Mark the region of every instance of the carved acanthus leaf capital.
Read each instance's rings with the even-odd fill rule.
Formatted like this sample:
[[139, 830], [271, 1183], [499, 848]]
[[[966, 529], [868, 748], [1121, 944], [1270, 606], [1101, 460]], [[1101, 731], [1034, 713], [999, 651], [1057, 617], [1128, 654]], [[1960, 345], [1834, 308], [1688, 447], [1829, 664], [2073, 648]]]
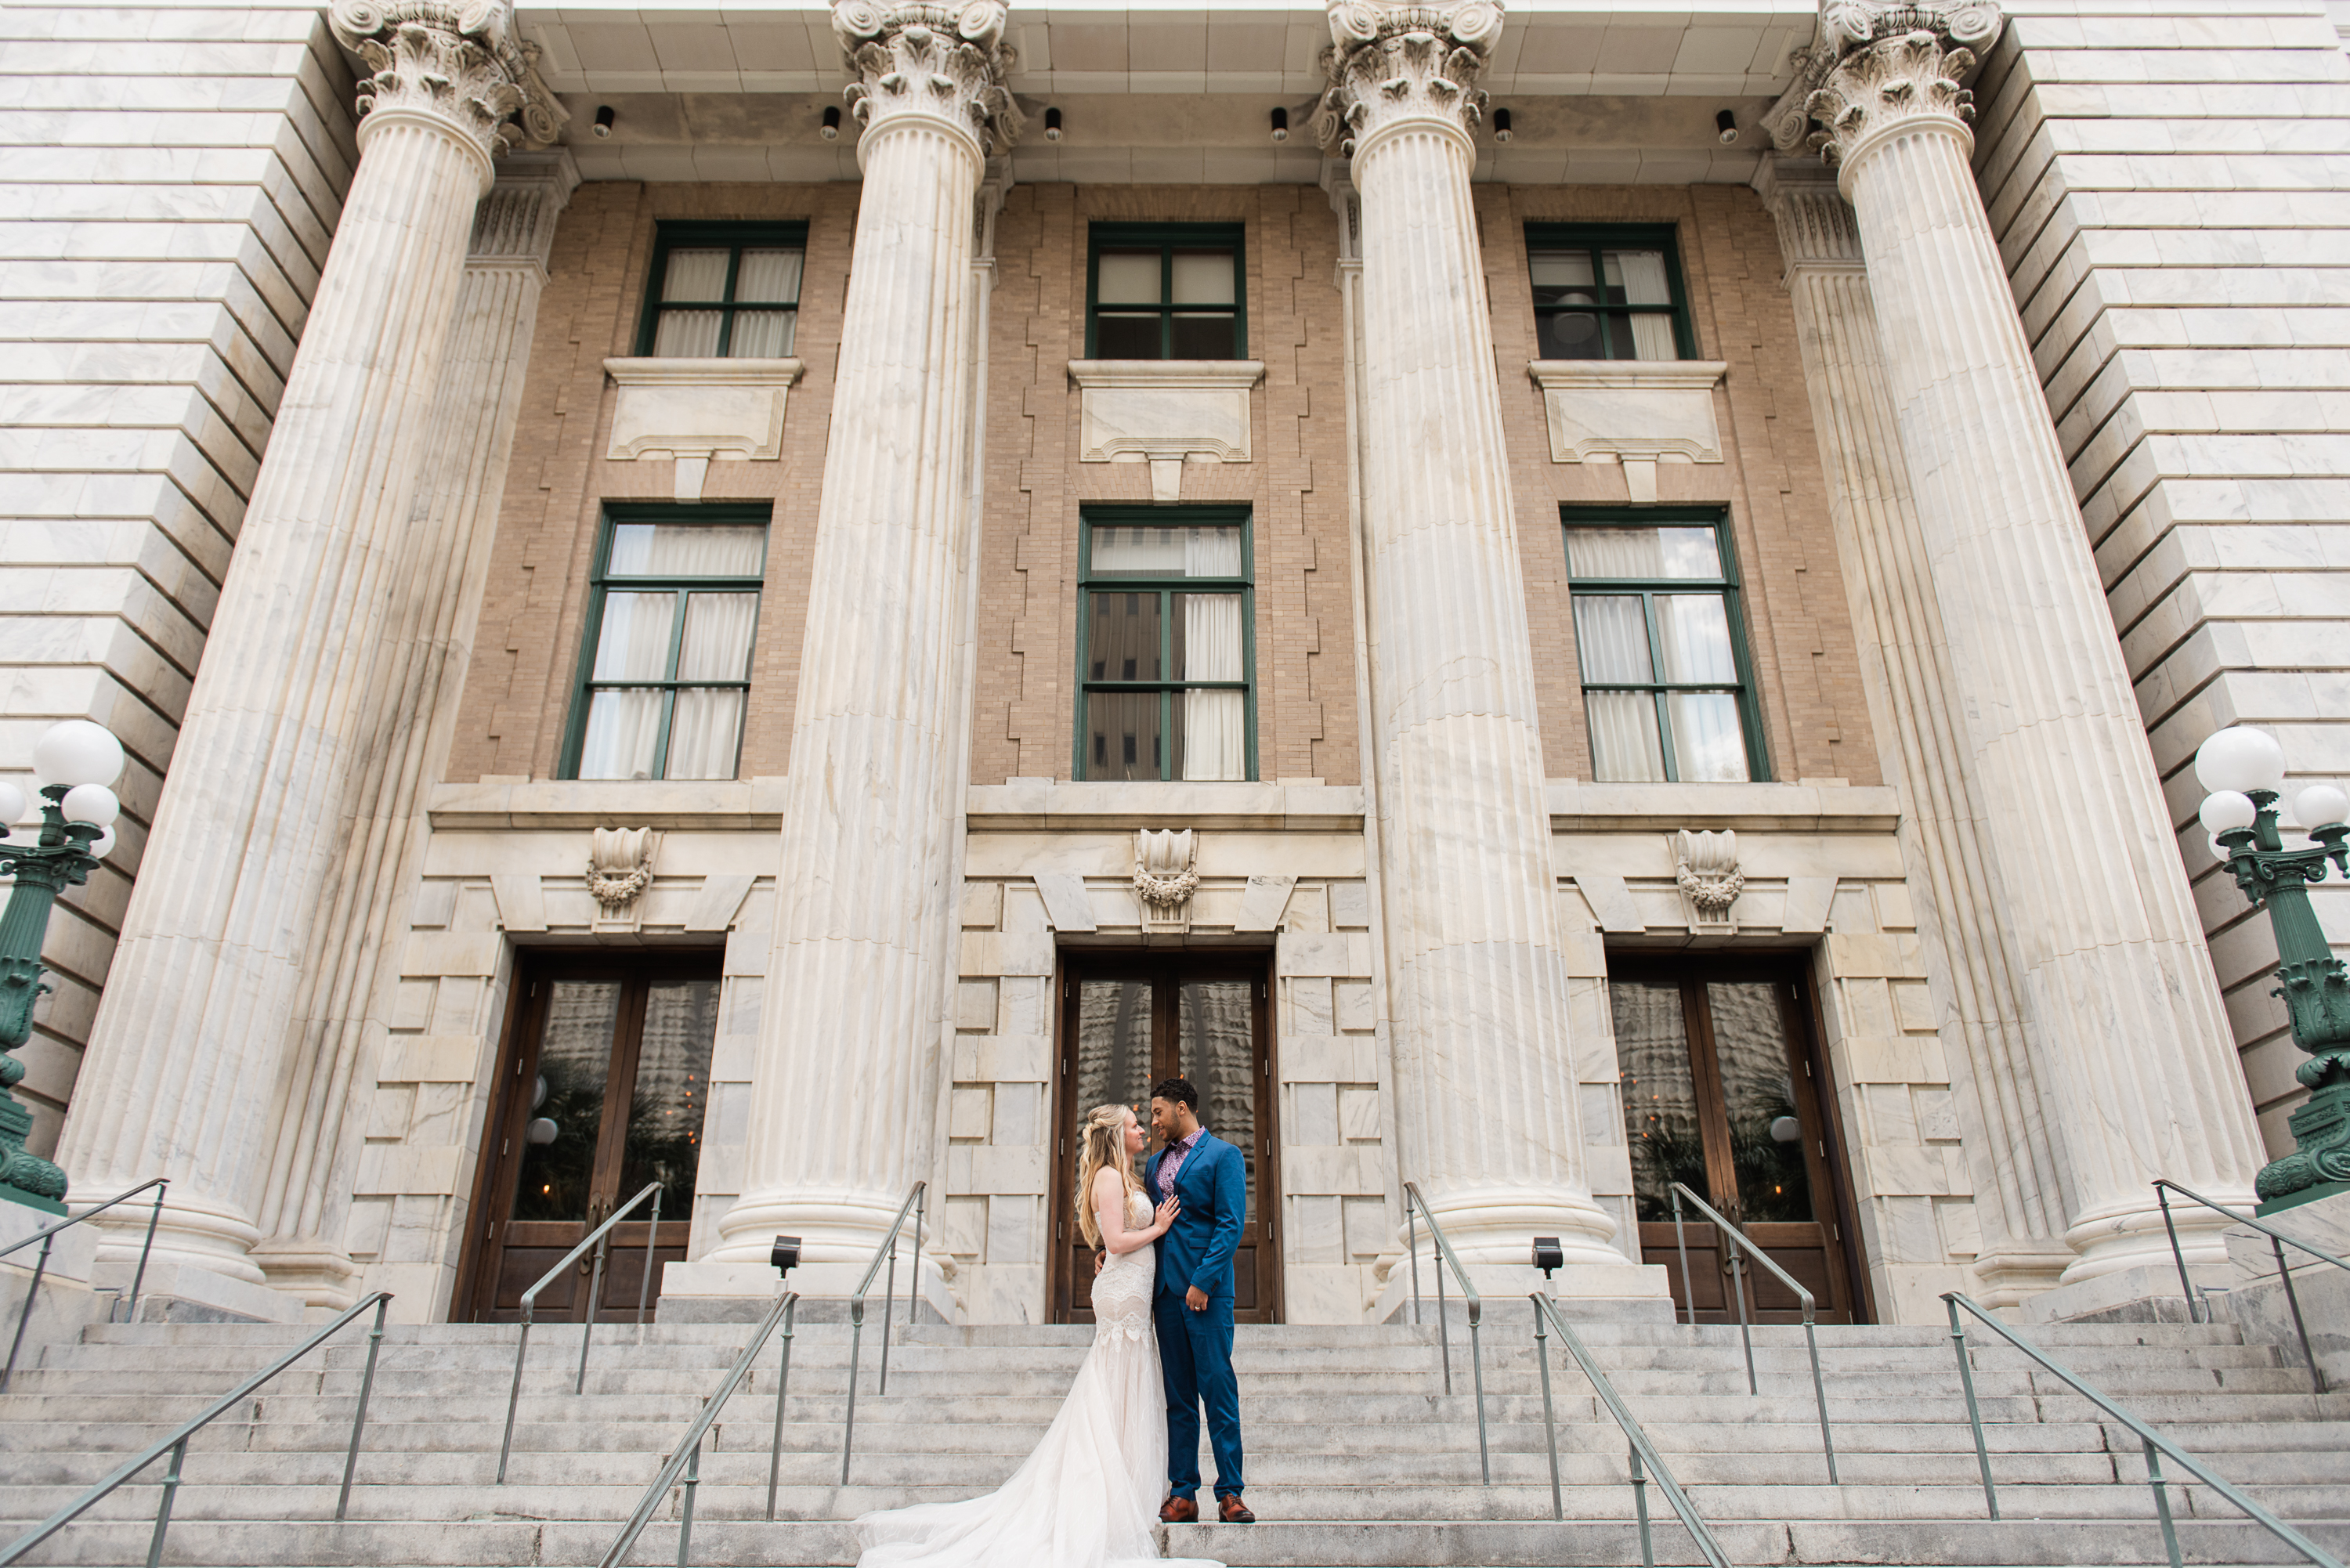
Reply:
[[358, 88], [357, 109], [361, 117], [391, 108], [438, 117], [489, 157], [554, 144], [569, 117], [535, 69], [538, 49], [517, 36], [512, 0], [335, 0], [328, 17], [338, 40], [364, 61], [368, 73]]
[[1405, 119], [1437, 119], [1473, 134], [1488, 98], [1479, 86], [1503, 26], [1503, 9], [1491, 0], [1459, 0], [1453, 4], [1402, 5], [1378, 0], [1331, 0], [1327, 13], [1332, 42], [1322, 56], [1330, 83], [1315, 119], [1315, 136], [1323, 151], [1350, 157], [1355, 145], [1379, 127]]
[[1015, 52], [1003, 42], [1008, 9], [1002, 0], [971, 0], [962, 4], [891, 4], [882, 0], [836, 0], [831, 18], [847, 69], [855, 79], [845, 91], [855, 119], [868, 129], [895, 117], [921, 116], [950, 122], [977, 139], [984, 156], [1008, 151], [1017, 140], [1024, 119], [1003, 83], [1015, 64]]
[[[1762, 119], [1777, 150], [1789, 153], [1807, 145], [1833, 161], [1863, 132], [1875, 125], [1926, 114], [1947, 114], [1963, 119], [1972, 117], [1971, 97], [1959, 85], [1984, 50], [1996, 41], [2004, 24], [1998, 0], [1938, 0], [1905, 5], [1892, 0], [1823, 0], [1818, 42], [1794, 54], [1796, 80]], [[1918, 54], [1915, 40], [1922, 36], [1934, 46], [1930, 61]], [[1849, 121], [1848, 135], [1835, 129]], [[1886, 96], [1868, 101], [1871, 91]]]

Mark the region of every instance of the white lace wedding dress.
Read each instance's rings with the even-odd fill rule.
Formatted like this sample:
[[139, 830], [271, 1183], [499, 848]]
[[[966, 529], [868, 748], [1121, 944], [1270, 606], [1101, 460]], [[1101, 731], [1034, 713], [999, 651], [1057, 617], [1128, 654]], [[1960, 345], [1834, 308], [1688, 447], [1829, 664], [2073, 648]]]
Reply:
[[[855, 1522], [863, 1551], [858, 1568], [1170, 1568], [1157, 1552], [1152, 1531], [1166, 1488], [1166, 1402], [1151, 1313], [1156, 1245], [1110, 1257], [1094, 1282], [1095, 1338], [1061, 1408], [1037, 1446], [997, 1492], [971, 1500], [868, 1513]], [[1152, 1209], [1145, 1194], [1129, 1194], [1128, 1225], [1139, 1230], [1150, 1224]], [[1171, 1560], [1184, 1568], [1222, 1568], [1205, 1560]]]

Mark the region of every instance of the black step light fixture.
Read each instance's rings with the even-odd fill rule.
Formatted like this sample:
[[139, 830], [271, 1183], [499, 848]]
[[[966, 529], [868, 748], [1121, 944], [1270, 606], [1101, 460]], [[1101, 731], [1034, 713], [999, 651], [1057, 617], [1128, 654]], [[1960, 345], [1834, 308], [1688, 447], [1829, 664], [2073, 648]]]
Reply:
[[1047, 109], [1045, 115], [1045, 136], [1048, 141], [1057, 142], [1063, 139], [1063, 112], [1058, 107]]
[[800, 1262], [801, 1247], [801, 1237], [779, 1234], [775, 1238], [771, 1250], [770, 1264], [776, 1268], [780, 1274], [786, 1275]]
[[616, 110], [610, 105], [601, 105], [597, 109], [593, 122], [593, 134], [599, 139], [610, 139], [616, 118]]
[[1272, 140], [1277, 143], [1286, 142], [1289, 135], [1289, 116], [1286, 107], [1275, 107], [1271, 111], [1270, 118]]
[[828, 106], [823, 110], [819, 135], [827, 141], [837, 140], [840, 135], [841, 111], [837, 106]]
[[1736, 144], [1740, 138], [1740, 132], [1733, 111], [1725, 108], [1717, 113], [1715, 121], [1720, 143], [1726, 146]]
[[1497, 142], [1507, 144], [1513, 140], [1513, 131], [1511, 111], [1505, 108], [1498, 108], [1492, 110], [1492, 120], [1494, 138]]
[[1564, 1266], [1564, 1256], [1559, 1237], [1538, 1237], [1533, 1239], [1532, 1262], [1534, 1266], [1542, 1272], [1547, 1283], [1555, 1271]]

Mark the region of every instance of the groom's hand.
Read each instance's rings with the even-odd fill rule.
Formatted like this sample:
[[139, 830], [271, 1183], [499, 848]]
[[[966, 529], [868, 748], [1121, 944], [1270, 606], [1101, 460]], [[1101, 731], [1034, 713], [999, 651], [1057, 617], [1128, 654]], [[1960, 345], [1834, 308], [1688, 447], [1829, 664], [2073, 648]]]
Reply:
[[1201, 1289], [1195, 1285], [1189, 1288], [1186, 1294], [1186, 1304], [1191, 1312], [1203, 1312], [1209, 1304], [1209, 1298]]

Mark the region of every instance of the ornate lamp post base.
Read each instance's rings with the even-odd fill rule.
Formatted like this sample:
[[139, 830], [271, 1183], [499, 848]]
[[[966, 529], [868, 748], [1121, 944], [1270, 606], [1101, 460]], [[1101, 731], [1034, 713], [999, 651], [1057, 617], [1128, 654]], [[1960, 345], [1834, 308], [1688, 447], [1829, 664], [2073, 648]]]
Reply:
[[[2278, 972], [2283, 982], [2278, 992], [2287, 1002], [2295, 1041], [2315, 1054], [2297, 1069], [2296, 1078], [2311, 1089], [2310, 1100], [2290, 1116], [2287, 1124], [2295, 1139], [2295, 1151], [2262, 1168], [2255, 1187], [2263, 1201], [2255, 1212], [2263, 1216], [2350, 1190], [2350, 975], [2342, 960], [2330, 956], [2282, 964]], [[2306, 892], [2293, 890], [2305, 904]]]

